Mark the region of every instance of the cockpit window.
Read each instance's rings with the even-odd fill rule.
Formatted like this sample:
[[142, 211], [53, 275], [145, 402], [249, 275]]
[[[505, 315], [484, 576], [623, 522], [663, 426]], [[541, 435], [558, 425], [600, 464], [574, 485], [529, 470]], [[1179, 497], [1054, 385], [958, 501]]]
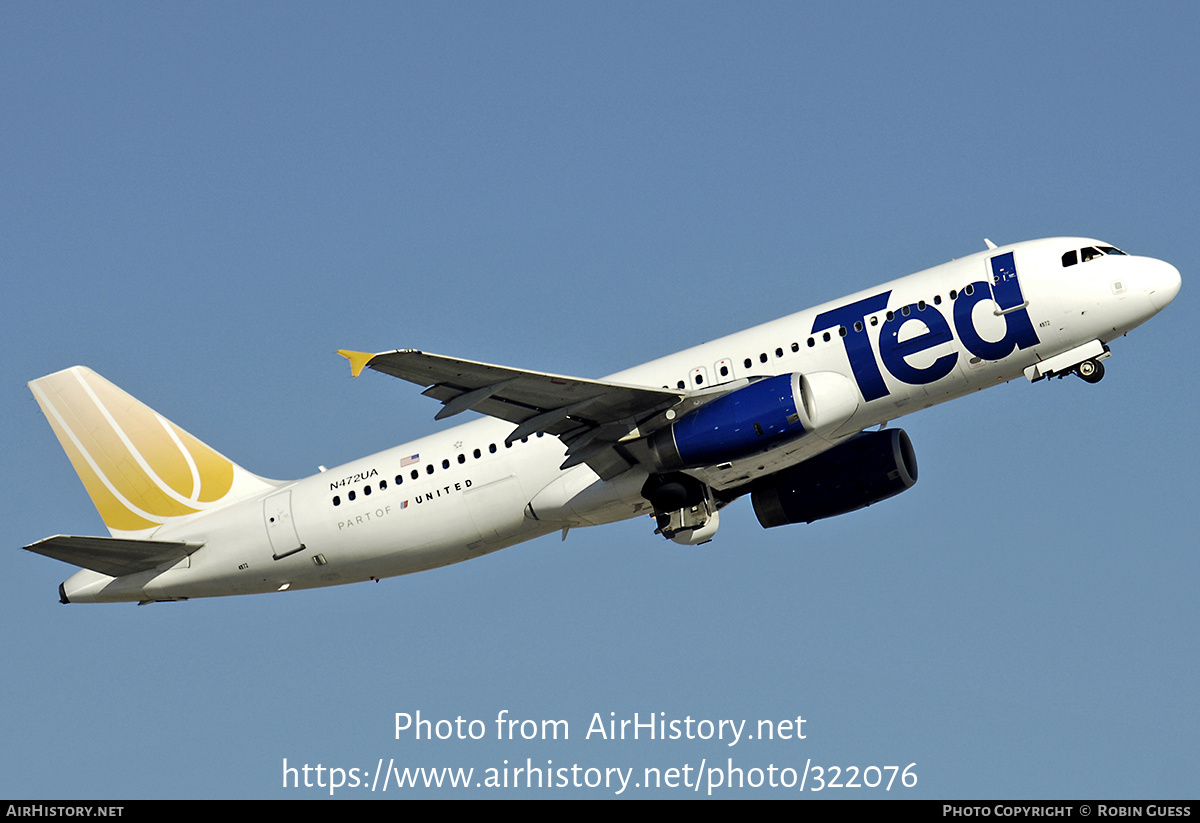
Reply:
[[1079, 262], [1087, 262], [1093, 259], [1106, 255], [1110, 255], [1127, 256], [1126, 253], [1114, 247], [1108, 246], [1101, 246], [1099, 247], [1087, 247], [1080, 250], [1072, 250], [1067, 252], [1062, 255], [1062, 263], [1063, 267], [1067, 267], [1072, 266]]

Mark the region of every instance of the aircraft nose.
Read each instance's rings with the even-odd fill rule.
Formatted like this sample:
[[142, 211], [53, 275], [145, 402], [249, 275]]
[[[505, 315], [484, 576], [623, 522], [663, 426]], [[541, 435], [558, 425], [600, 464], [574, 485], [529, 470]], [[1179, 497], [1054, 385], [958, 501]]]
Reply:
[[1163, 261], [1155, 260], [1155, 265], [1149, 273], [1146, 290], [1151, 302], [1159, 312], [1167, 306], [1177, 295], [1181, 287], [1181, 276], [1178, 270], [1172, 265]]

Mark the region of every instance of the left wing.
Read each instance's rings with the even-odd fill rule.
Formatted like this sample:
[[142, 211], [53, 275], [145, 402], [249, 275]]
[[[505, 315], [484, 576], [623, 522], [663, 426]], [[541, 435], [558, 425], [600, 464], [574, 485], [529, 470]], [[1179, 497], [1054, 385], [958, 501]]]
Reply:
[[338, 353], [350, 360], [353, 376], [368, 368], [427, 387], [423, 394], [443, 402], [436, 420], [470, 410], [519, 424], [507, 438], [508, 443], [539, 432], [558, 436], [569, 448], [563, 469], [585, 462], [604, 479], [612, 478], [639, 462], [621, 446], [670, 423], [677, 416], [676, 408], [691, 394], [515, 369], [410, 350], [400, 350], [376, 354], [342, 350]]

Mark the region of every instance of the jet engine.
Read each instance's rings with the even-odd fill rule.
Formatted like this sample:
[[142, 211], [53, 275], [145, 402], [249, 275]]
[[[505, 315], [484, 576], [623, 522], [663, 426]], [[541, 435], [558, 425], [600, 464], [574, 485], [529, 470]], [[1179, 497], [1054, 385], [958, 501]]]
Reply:
[[762, 379], [710, 401], [651, 436], [649, 446], [655, 463], [665, 471], [704, 466], [738, 459], [766, 448], [774, 443], [808, 434], [816, 430], [831, 431], [848, 419], [858, 407], [858, 391], [845, 376], [834, 372], [819, 372], [811, 374], [790, 373]]
[[914, 485], [917, 479], [917, 465], [911, 441], [903, 429], [863, 432], [807, 461], [753, 484], [751, 496], [755, 513], [764, 528], [823, 519], [850, 512], [899, 494]]

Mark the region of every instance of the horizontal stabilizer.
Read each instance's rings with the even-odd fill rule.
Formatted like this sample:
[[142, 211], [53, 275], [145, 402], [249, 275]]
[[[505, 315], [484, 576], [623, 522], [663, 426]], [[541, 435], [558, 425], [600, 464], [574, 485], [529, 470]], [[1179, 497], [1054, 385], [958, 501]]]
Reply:
[[204, 544], [192, 543], [84, 536], [55, 535], [23, 547], [27, 550], [114, 577], [119, 577], [174, 563], [193, 553]]

